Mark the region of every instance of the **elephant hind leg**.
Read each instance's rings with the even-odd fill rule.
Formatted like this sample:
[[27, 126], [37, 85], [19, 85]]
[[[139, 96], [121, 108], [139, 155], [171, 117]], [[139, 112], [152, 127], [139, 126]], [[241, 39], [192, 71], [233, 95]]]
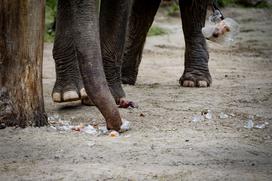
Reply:
[[142, 58], [142, 54], [146, 37], [150, 28], [152, 24], [156, 13], [159, 7], [161, 0], [134, 0], [132, 6], [131, 12], [129, 17], [129, 21], [127, 35], [126, 39], [122, 65], [122, 83], [124, 84], [135, 85], [138, 73], [140, 63]]
[[211, 80], [210, 76], [206, 76], [208, 77], [201, 75], [197, 76], [196, 74], [191, 74], [191, 72], [184, 72], [183, 76], [181, 77], [179, 81], [181, 86], [186, 87], [209, 87], [211, 82]]
[[116, 103], [119, 104], [120, 100], [125, 97], [125, 93], [122, 87], [121, 82], [121, 60], [123, 53], [128, 16], [129, 10], [129, 1], [125, 0], [101, 0], [100, 19], [100, 32], [103, 64], [108, 85], [112, 94], [115, 99]]
[[180, 85], [186, 87], [207, 87], [211, 85], [212, 81], [211, 76], [209, 72], [208, 63], [209, 56], [206, 44], [206, 41], [201, 31], [203, 26], [205, 25], [205, 21], [207, 9], [207, 7], [210, 1], [194, 0], [186, 1], [188, 0], [180, 0], [179, 2], [180, 6], [182, 22], [185, 41], [185, 67], [184, 72], [180, 80]]

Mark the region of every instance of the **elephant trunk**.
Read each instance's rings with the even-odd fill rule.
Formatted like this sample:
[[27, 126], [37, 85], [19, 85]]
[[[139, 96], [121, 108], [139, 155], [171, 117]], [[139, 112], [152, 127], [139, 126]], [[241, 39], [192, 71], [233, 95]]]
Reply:
[[72, 22], [73, 36], [75, 48], [77, 55], [78, 60], [81, 73], [86, 91], [88, 95], [103, 115], [106, 120], [108, 129], [113, 129], [119, 131], [122, 123], [121, 118], [116, 104], [111, 94], [106, 80], [102, 62], [101, 50], [99, 32], [98, 15], [95, 1], [89, 0], [82, 1], [70, 0], [71, 4], [72, 14]]

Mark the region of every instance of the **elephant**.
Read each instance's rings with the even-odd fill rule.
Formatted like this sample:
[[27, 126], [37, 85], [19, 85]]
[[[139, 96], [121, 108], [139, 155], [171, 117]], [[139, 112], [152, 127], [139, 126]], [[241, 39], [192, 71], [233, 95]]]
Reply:
[[[108, 129], [112, 129], [119, 130], [122, 123], [120, 115], [116, 104], [122, 106], [128, 104], [121, 83], [135, 85], [145, 40], [149, 29], [160, 4], [161, 0], [101, 0], [100, 6], [99, 19], [95, 0], [59, 0], [58, 3], [56, 23], [56, 35], [53, 50], [53, 57], [55, 61], [56, 69], [56, 81], [52, 93], [53, 102], [65, 102], [89, 98], [100, 110], [106, 120]], [[185, 55], [185, 70], [180, 80], [181, 85], [187, 87], [206, 87], [211, 85], [211, 78], [208, 67], [208, 61], [209, 57], [205, 39], [201, 32], [202, 27], [204, 26], [207, 8], [209, 0], [180, 0], [179, 2], [186, 46]]]
[[[205, 24], [206, 15], [208, 6], [212, 5], [212, 0], [179, 0], [179, 4], [183, 30], [185, 41], [185, 69], [179, 81], [180, 85], [186, 87], [207, 87], [211, 85], [212, 81], [208, 66], [209, 55], [207, 50], [206, 41], [201, 31]], [[160, 0], [135, 0], [132, 6], [132, 10], [129, 18], [129, 22], [127, 36], [125, 44], [124, 55], [122, 61], [122, 83], [127, 84], [134, 85], [136, 81], [145, 41], [148, 31], [152, 24], [156, 13], [160, 4]]]
[[100, 6], [100, 14], [98, 19], [97, 4], [95, 0], [59, 0], [57, 5], [56, 32], [53, 49], [53, 57], [55, 61], [56, 69], [56, 80], [52, 94], [53, 101], [58, 102], [62, 102], [76, 100], [80, 98], [89, 97], [98, 108], [106, 120], [107, 129], [119, 131], [122, 124], [122, 120], [116, 103], [124, 97], [124, 93], [121, 84], [121, 79], [116, 75], [120, 73], [121, 58], [125, 41], [126, 25], [128, 18], [129, 9], [130, 2], [126, 0], [102, 0]]

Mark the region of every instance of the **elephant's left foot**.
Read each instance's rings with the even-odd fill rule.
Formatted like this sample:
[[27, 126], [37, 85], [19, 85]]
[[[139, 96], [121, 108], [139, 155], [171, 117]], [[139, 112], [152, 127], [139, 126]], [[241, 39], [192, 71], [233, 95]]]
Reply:
[[206, 71], [202, 72], [198, 70], [194, 70], [188, 71], [185, 70], [182, 76], [179, 81], [180, 85], [184, 87], [209, 87], [211, 85], [212, 81], [211, 76], [209, 72], [210, 71]]
[[88, 98], [87, 94], [84, 87], [82, 83], [75, 83], [67, 82], [66, 84], [60, 81], [56, 81], [55, 85], [53, 89], [52, 96], [53, 101], [59, 103], [63, 102], [67, 102], [76, 101], [81, 99]]

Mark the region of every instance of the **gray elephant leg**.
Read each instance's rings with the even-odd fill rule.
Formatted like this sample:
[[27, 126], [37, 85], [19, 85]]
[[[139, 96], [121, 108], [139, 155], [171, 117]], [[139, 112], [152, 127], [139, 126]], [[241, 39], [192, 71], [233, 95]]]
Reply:
[[127, 35], [125, 44], [125, 48], [123, 57], [122, 70], [122, 83], [127, 84], [134, 85], [136, 81], [139, 67], [142, 57], [142, 53], [144, 46], [145, 40], [149, 29], [153, 22], [156, 13], [160, 4], [161, 0], [133, 0], [131, 12], [129, 18], [129, 22]]
[[110, 88], [112, 94], [116, 101], [119, 105], [120, 100], [125, 97], [125, 93], [121, 85], [121, 58], [123, 54], [123, 50], [124, 46], [126, 30], [129, 10], [129, 6], [130, 2], [129, 0], [102, 0], [100, 7], [100, 32], [101, 44], [103, 63], [107, 81]]
[[205, 24], [205, 20], [207, 9], [208, 3], [209, 5], [210, 0], [180, 0], [179, 2], [184, 35], [185, 41], [185, 69], [180, 81], [181, 86], [188, 87], [206, 87], [211, 85], [212, 80], [209, 72], [208, 63], [209, 55], [207, 50], [206, 41], [201, 31], [202, 28]]
[[78, 62], [75, 51], [74, 42], [72, 37], [71, 20], [71, 9], [62, 2], [64, 1], [59, 1], [58, 4], [57, 19], [56, 30], [56, 34], [53, 51], [53, 56], [55, 61], [56, 69], [56, 81], [53, 89], [52, 96], [54, 102], [64, 102], [78, 100], [84, 97], [87, 97], [82, 81], [79, 70]]
[[72, 35], [77, 58], [78, 59], [80, 72], [83, 80], [84, 86], [88, 95], [101, 112], [106, 120], [108, 130], [109, 129], [113, 129], [119, 132], [122, 122], [121, 117], [118, 109], [114, 99], [110, 91], [108, 86], [103, 68], [102, 56], [101, 51], [101, 45], [99, 35], [99, 26], [97, 9], [95, 0], [58, 0], [71, 7], [71, 12], [72, 19], [71, 23]]

